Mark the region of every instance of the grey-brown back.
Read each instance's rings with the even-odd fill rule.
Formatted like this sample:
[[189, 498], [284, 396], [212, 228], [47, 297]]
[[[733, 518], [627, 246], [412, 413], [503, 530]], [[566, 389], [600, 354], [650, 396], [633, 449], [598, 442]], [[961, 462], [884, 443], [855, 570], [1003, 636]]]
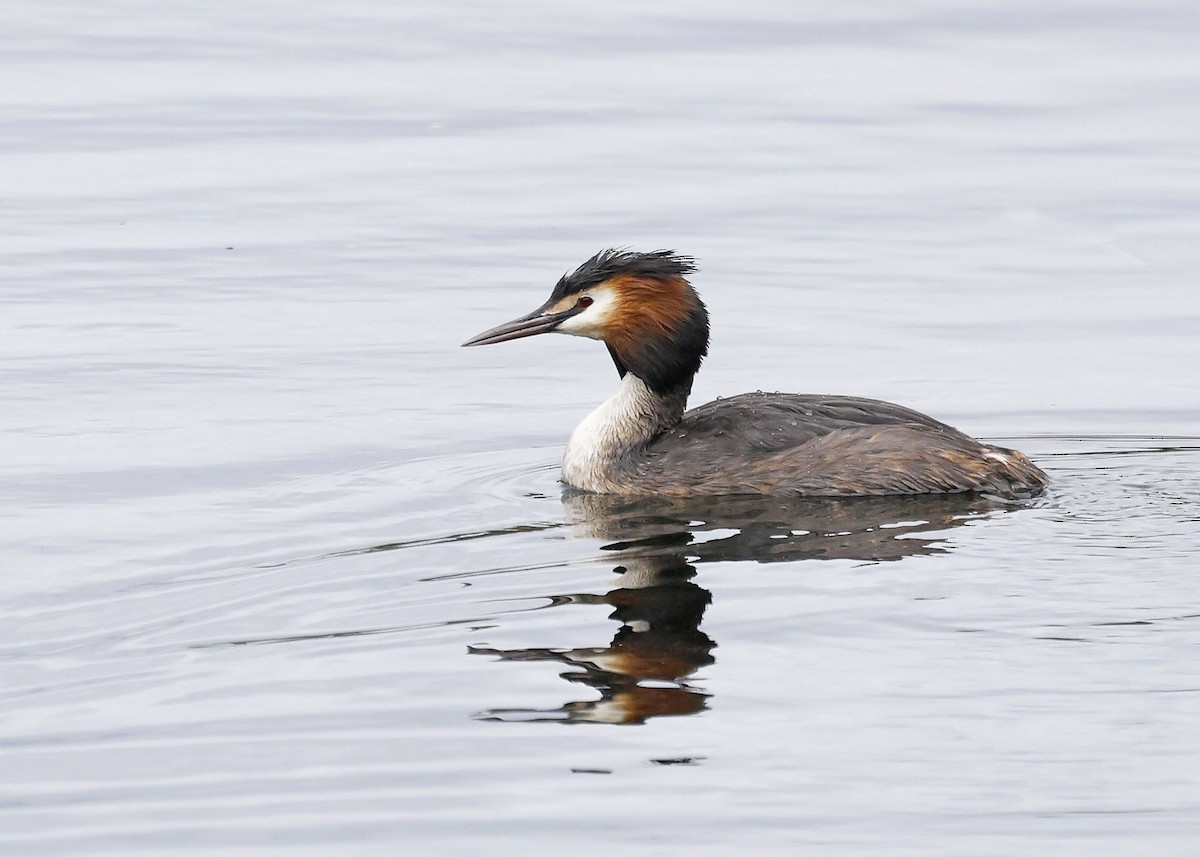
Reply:
[[816, 496], [978, 492], [1009, 498], [1038, 494], [1047, 482], [1046, 475], [1021, 453], [980, 442], [947, 425], [911, 409], [883, 401], [855, 397], [766, 393], [749, 393], [703, 405], [686, 413], [679, 424], [631, 452], [622, 465], [633, 493], [659, 493], [669, 495], [754, 493]]

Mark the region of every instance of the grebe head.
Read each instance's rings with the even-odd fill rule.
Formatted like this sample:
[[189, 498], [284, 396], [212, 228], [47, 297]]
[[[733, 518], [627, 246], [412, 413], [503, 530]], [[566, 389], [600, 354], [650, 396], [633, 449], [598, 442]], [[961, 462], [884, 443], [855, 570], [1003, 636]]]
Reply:
[[462, 344], [468, 346], [491, 344], [548, 332], [565, 333], [604, 341], [621, 376], [632, 373], [661, 395], [689, 385], [707, 351], [709, 332], [706, 308], [686, 278], [696, 270], [693, 259], [668, 250], [640, 253], [609, 249], [599, 253], [559, 280], [548, 300], [533, 312], [484, 332]]

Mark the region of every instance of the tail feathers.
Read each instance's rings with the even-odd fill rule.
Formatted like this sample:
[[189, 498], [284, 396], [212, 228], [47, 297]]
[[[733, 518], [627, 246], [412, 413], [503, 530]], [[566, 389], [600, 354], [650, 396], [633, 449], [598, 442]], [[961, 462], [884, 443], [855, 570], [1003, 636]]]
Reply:
[[988, 486], [980, 489], [985, 493], [993, 493], [1006, 499], [1026, 499], [1041, 494], [1049, 482], [1048, 476], [1024, 454], [1016, 450], [989, 445], [984, 447], [984, 458], [994, 465], [988, 475]]

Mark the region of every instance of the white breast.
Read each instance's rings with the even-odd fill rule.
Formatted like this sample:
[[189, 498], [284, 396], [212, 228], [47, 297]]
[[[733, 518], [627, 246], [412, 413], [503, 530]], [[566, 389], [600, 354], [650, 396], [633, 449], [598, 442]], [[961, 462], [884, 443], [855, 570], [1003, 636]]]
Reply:
[[623, 452], [653, 436], [658, 429], [656, 415], [658, 399], [642, 380], [631, 374], [626, 374], [615, 394], [587, 416], [574, 431], [566, 447], [563, 464], [563, 481], [575, 487], [600, 493], [620, 492], [620, 486], [614, 483], [615, 474], [613, 465]]

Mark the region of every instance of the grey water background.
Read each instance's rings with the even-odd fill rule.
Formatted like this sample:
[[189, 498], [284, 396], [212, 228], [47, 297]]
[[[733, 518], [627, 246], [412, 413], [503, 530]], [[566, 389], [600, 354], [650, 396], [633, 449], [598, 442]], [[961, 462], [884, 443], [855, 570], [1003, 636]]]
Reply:
[[[0, 255], [1, 349], [0, 854], [524, 853], [530, 849], [636, 853], [1065, 854], [1192, 853], [1200, 842], [1200, 479], [1200, 110], [1200, 7], [1188, 2], [1110, 3], [381, 3], [7, 3], [0, 15]], [[462, 351], [463, 338], [539, 305], [560, 273], [604, 246], [667, 247], [694, 255], [716, 327], [693, 402], [752, 389], [847, 393], [893, 399], [1033, 455], [1055, 479], [1047, 497], [1015, 510], [976, 501], [643, 506], [561, 498], [556, 469], [565, 437], [616, 381], [602, 347], [562, 336]]]

